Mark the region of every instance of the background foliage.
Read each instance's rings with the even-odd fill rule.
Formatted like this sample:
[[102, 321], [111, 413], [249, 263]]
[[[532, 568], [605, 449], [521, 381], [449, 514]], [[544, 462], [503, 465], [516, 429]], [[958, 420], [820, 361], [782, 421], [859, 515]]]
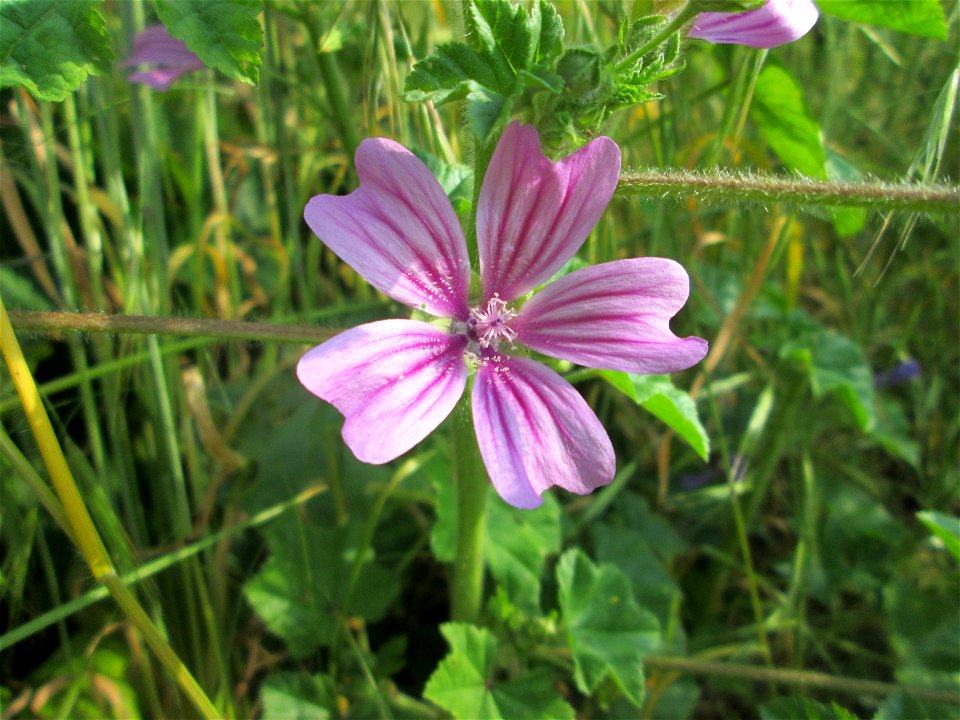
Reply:
[[[693, 296], [673, 327], [711, 340], [712, 354], [702, 366], [670, 379], [590, 371], [557, 364], [599, 414], [617, 449], [618, 475], [613, 485], [585, 498], [552, 494], [538, 511], [514, 511], [491, 493], [486, 521], [487, 592], [482, 626], [449, 622], [448, 575], [457, 537], [450, 445], [442, 430], [403, 458], [382, 468], [359, 464], [340, 441], [340, 414], [302, 390], [292, 372], [303, 346], [194, 339], [21, 334], [21, 339], [90, 512], [116, 564], [218, 708], [230, 717], [682, 717], [937, 718], [957, 715], [958, 649], [958, 252], [956, 215], [936, 215], [745, 201], [733, 186], [716, 199], [659, 200], [625, 185], [581, 253], [582, 263], [645, 255], [674, 257], [690, 270]], [[362, 136], [392, 136], [424, 157], [465, 219], [473, 203], [472, 173], [508, 119], [518, 114], [538, 123], [546, 145], [559, 154], [599, 130], [619, 142], [627, 169], [799, 173], [818, 180], [935, 181], [957, 179], [957, 4], [935, 0], [821, 1], [823, 16], [809, 37], [769, 52], [672, 39], [629, 61], [666, 23], [643, 18], [679, 5], [651, 1], [541, 4], [409, 2], [229, 2], [83, 2], [6, 0], [0, 25], [1, 287], [6, 307], [295, 322], [337, 328], [399, 313], [321, 245], [300, 218], [310, 195], [354, 189], [353, 151]], [[2, 408], [0, 700], [5, 717], [174, 717], [194, 713], [84, 564], [37, 494], [45, 473], [18, 401], [4, 374]], [[128, 84], [119, 65], [136, 30], [159, 19], [212, 69], [185, 76], [165, 95]]]

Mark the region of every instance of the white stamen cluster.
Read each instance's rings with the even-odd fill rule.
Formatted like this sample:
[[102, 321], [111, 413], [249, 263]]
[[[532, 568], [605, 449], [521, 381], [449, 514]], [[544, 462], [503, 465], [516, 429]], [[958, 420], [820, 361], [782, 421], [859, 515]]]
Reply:
[[487, 304], [485, 308], [473, 308], [470, 313], [469, 326], [481, 348], [490, 348], [499, 349], [500, 343], [504, 341], [512, 344], [516, 337], [516, 332], [507, 324], [517, 316], [517, 312], [507, 306], [507, 303], [494, 294]]

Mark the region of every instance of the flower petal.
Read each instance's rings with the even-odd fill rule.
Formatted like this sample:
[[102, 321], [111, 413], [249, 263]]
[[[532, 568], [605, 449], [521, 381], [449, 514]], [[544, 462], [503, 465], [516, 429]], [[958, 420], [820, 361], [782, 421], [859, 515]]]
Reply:
[[467, 341], [464, 335], [451, 335], [427, 323], [407, 320], [385, 320], [355, 327], [308, 351], [301, 359], [297, 368], [298, 378], [309, 391], [334, 405], [346, 418], [342, 432], [344, 440], [359, 460], [373, 464], [385, 463], [407, 452], [435, 429], [449, 414], [463, 394], [467, 375], [463, 354]]
[[158, 90], [165, 91], [184, 73], [205, 68], [203, 62], [187, 48], [184, 42], [171, 36], [162, 23], [145, 28], [134, 37], [134, 52], [120, 66], [127, 67], [143, 64], [155, 65], [152, 69], [132, 73], [127, 77], [130, 82], [144, 83]]
[[615, 456], [609, 437], [598, 419], [585, 401], [569, 383], [546, 366], [525, 358], [491, 354], [483, 359], [475, 377], [472, 394], [473, 417], [481, 455], [496, 490], [505, 501], [518, 508], [532, 508], [540, 505], [542, 492], [555, 484], [574, 493], [585, 494], [612, 481], [615, 473]]
[[746, 45], [757, 48], [771, 48], [797, 40], [807, 34], [817, 21], [819, 14], [816, 5], [810, 0], [767, 0], [765, 5], [755, 10], [739, 13], [707, 12], [699, 14], [688, 34], [689, 37], [706, 40], [712, 43], [730, 43]]
[[304, 217], [311, 229], [333, 252], [374, 286], [395, 300], [438, 316], [465, 320], [469, 314], [467, 303], [469, 264], [464, 237], [455, 213], [438, 181], [417, 157], [391, 139], [365, 139], [358, 147], [355, 159], [361, 186], [348, 196], [319, 195], [312, 198], [306, 206]]
[[672, 260], [661, 258], [638, 258], [610, 262], [578, 270], [550, 284], [531, 298], [510, 325], [517, 334], [517, 341], [541, 353], [590, 367], [646, 374], [672, 373], [691, 367], [704, 357], [708, 348], [707, 341], [697, 337], [678, 338], [670, 330], [669, 321], [683, 306], [689, 294], [689, 279], [683, 267]]
[[600, 218], [615, 190], [620, 170], [620, 148], [609, 138], [599, 137], [580, 150], [554, 163], [543, 155], [535, 128], [514, 122], [505, 130], [489, 164], [478, 201], [477, 216], [477, 234], [483, 295], [485, 303], [497, 293], [505, 302], [519, 297], [547, 280], [576, 253]]

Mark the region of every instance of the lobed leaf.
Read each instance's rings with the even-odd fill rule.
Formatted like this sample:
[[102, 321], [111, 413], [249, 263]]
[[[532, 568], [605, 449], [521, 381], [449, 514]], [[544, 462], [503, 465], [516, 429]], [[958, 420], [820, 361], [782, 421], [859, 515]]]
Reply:
[[98, 75], [107, 70], [113, 57], [108, 33], [99, 9], [103, 0], [4, 0], [0, 5], [0, 88], [23, 86], [37, 99], [58, 102], [77, 89], [89, 75]]
[[596, 567], [580, 549], [571, 549], [561, 557], [556, 570], [559, 589], [559, 602], [574, 663], [574, 676], [578, 689], [587, 694], [592, 694], [605, 679], [611, 679], [630, 701], [639, 708], [645, 696], [643, 663], [645, 656], [660, 644], [660, 627], [656, 616], [639, 606], [634, 599], [629, 578], [615, 566], [604, 564]]
[[430, 677], [424, 691], [425, 697], [451, 713], [454, 717], [480, 720], [504, 718], [549, 719], [574, 719], [573, 709], [554, 691], [552, 674], [545, 670], [535, 670], [520, 678], [505, 680], [498, 679], [496, 660], [498, 644], [494, 635], [486, 629], [460, 623], [446, 623], [439, 628], [450, 646], [450, 651]]

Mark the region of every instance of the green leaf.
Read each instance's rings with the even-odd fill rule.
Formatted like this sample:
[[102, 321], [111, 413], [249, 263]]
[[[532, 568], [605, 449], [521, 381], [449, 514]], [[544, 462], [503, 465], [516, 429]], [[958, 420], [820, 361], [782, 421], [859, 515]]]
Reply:
[[286, 720], [327, 720], [332, 716], [331, 709], [336, 708], [336, 693], [332, 680], [324, 675], [309, 676], [303, 673], [281, 672], [269, 676], [264, 682], [261, 688], [261, 700], [263, 704], [263, 718], [282, 718]]
[[817, 0], [817, 5], [823, 13], [835, 16], [849, 21], [889, 28], [898, 31], [926, 37], [944, 40], [949, 34], [941, 0], [884, 0], [880, 2], [873, 0]]
[[859, 427], [863, 430], [871, 430], [875, 424], [873, 377], [861, 348], [848, 338], [827, 330], [823, 330], [808, 338], [786, 346], [781, 351], [781, 355], [797, 362], [806, 367], [814, 395], [819, 397], [827, 393], [834, 394], [852, 411]]
[[[765, 140], [772, 150], [787, 167], [813, 179], [840, 181], [855, 181], [861, 178], [859, 170], [851, 163], [825, 147], [820, 126], [809, 113], [801, 86], [785, 68], [769, 63], [763, 68], [757, 80], [751, 114]], [[830, 208], [830, 214], [838, 234], [848, 236], [860, 231], [865, 223], [866, 211], [862, 208], [841, 208]]]
[[509, 121], [515, 98], [529, 88], [558, 90], [550, 68], [562, 49], [563, 28], [561, 19], [551, 5], [543, 1], [532, 4], [529, 11], [522, 5], [515, 6], [508, 0], [471, 0], [465, 6], [465, 21], [469, 44], [453, 43], [439, 47], [434, 54], [418, 62], [406, 79], [403, 96], [407, 102], [430, 101], [439, 104], [459, 100], [467, 100], [467, 115], [473, 131], [483, 143]]
[[80, 86], [89, 75], [98, 75], [107, 70], [113, 57], [105, 24], [99, 10], [103, 0], [4, 0], [0, 5], [0, 88], [22, 86], [38, 99], [48, 101], [61, 101]]
[[487, 562], [492, 574], [516, 607], [537, 614], [540, 607], [541, 576], [548, 556], [559, 552], [561, 544], [560, 519], [560, 509], [555, 499], [549, 495], [544, 496], [544, 504], [535, 510], [518, 510], [499, 500], [492, 487], [487, 502], [485, 549]]
[[775, 64], [766, 64], [757, 79], [751, 111], [751, 116], [770, 147], [785, 165], [811, 178], [827, 180], [826, 155], [822, 142], [820, 127], [808, 112], [801, 87], [787, 70]]
[[218, 3], [214, 6], [207, 0], [155, 0], [157, 13], [162, 22], [173, 36], [184, 41], [188, 48], [197, 55], [204, 64], [218, 69], [230, 78], [254, 85], [258, 82], [261, 63], [260, 51], [263, 44], [263, 32], [257, 16], [263, 9], [262, 0], [234, 0]]
[[960, 560], [960, 518], [954, 517], [934, 511], [921, 511], [916, 513], [918, 518], [936, 538], [940, 540], [948, 551], [958, 560]]
[[709, 437], [699, 418], [695, 404], [689, 393], [674, 386], [669, 376], [653, 375], [637, 375], [616, 371], [600, 371], [598, 375], [632, 399], [636, 403], [664, 422], [692, 447], [702, 459], [708, 460], [710, 444]]
[[397, 578], [371, 557], [364, 557], [354, 591], [347, 605], [348, 580], [353, 569], [360, 526], [330, 527], [299, 523], [278, 522], [270, 526], [265, 533], [271, 555], [263, 567], [243, 588], [247, 600], [273, 633], [283, 638], [293, 656], [303, 657], [332, 641], [336, 627], [350, 615], [359, 615], [370, 622], [381, 618], [399, 591]]
[[488, 630], [462, 623], [446, 623], [440, 628], [451, 649], [430, 678], [424, 690], [424, 697], [450, 712], [454, 717], [480, 720], [504, 718], [574, 718], [573, 709], [559, 697], [555, 689], [552, 675], [546, 670], [535, 670], [518, 679], [500, 680], [496, 671], [497, 640]]
[[577, 686], [584, 693], [591, 694], [606, 679], [611, 679], [634, 705], [639, 707], [645, 696], [643, 660], [660, 642], [659, 622], [653, 614], [641, 608], [634, 599], [629, 579], [616, 567], [604, 564], [596, 567], [580, 549], [572, 549], [561, 557], [557, 567], [560, 606], [574, 663], [574, 675]]

